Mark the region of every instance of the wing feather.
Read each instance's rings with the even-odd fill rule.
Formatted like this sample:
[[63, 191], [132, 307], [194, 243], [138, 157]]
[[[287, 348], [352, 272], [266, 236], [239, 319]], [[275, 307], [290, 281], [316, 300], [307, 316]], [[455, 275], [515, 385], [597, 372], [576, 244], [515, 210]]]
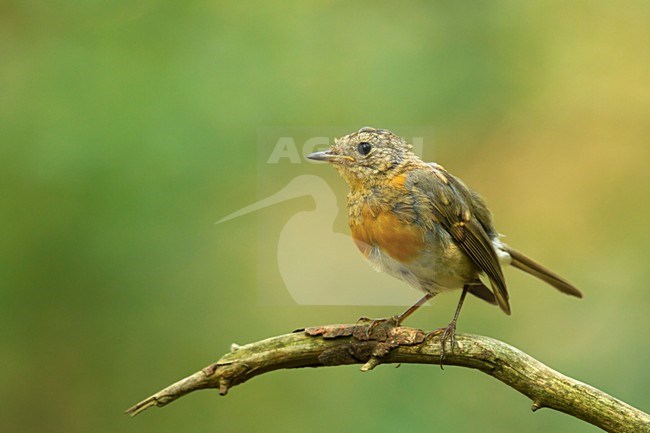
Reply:
[[450, 235], [456, 243], [462, 250], [490, 280], [496, 300], [503, 311], [510, 315], [509, 297], [503, 273], [495, 250], [490, 235], [497, 236], [489, 218], [489, 214], [482, 200], [476, 206], [474, 203], [478, 196], [464, 185], [461, 181], [445, 171], [441, 166], [431, 164], [426, 168], [413, 170], [409, 176], [413, 186], [419, 189], [429, 200], [435, 218]]

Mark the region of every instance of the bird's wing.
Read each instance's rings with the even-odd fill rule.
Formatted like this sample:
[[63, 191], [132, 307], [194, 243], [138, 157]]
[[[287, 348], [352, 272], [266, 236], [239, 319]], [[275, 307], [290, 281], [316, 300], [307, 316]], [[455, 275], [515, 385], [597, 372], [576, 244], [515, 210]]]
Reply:
[[479, 220], [480, 215], [473, 205], [474, 194], [459, 180], [447, 172], [440, 166], [432, 164], [422, 168], [415, 169], [409, 173], [408, 180], [411, 187], [417, 189], [429, 200], [434, 217], [451, 236], [456, 243], [463, 251], [489, 279], [492, 284], [495, 297], [501, 309], [510, 315], [509, 297], [501, 267], [498, 258], [484, 224], [491, 230], [491, 221], [483, 222]]

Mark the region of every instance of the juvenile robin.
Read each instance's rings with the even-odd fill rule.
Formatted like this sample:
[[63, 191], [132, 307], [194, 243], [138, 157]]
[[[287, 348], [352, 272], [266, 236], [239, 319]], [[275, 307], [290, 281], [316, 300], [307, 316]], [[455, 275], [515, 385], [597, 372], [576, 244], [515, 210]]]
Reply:
[[[492, 304], [497, 304], [506, 314], [510, 314], [509, 297], [502, 269], [503, 265], [512, 265], [544, 281], [564, 293], [581, 298], [583, 293], [561, 277], [520, 252], [501, 242], [484, 199], [437, 163], [425, 163], [414, 154], [411, 145], [388, 130], [366, 127], [339, 139], [328, 150], [310, 154], [307, 158], [332, 163], [349, 186], [347, 199], [348, 221], [354, 242], [373, 267], [405, 281], [425, 293], [417, 303], [392, 320], [398, 325], [424, 303], [439, 293], [454, 290], [463, 290], [451, 324], [432, 333], [442, 334], [442, 352], [444, 357], [445, 343], [449, 339], [452, 351], [455, 343], [454, 336], [459, 313], [468, 292]], [[482, 281], [481, 276], [489, 283], [490, 288]]]

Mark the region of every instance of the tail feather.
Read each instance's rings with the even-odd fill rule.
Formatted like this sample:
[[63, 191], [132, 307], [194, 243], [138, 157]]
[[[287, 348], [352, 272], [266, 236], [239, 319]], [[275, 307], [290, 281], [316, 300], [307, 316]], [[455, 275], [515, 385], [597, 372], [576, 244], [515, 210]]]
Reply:
[[561, 277], [522, 253], [506, 245], [503, 245], [504, 249], [508, 252], [512, 259], [511, 264], [515, 267], [528, 273], [546, 282], [562, 292], [580, 298], [583, 296], [580, 290]]
[[497, 301], [494, 293], [479, 280], [477, 279], [476, 281], [467, 285], [468, 291], [474, 295], [493, 305], [497, 305]]

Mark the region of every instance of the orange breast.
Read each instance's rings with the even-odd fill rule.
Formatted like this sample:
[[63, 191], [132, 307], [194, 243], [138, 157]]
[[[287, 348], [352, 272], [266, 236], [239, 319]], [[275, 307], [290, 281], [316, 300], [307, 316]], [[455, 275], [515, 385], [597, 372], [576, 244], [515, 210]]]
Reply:
[[362, 253], [367, 257], [370, 253], [373, 246], [379, 247], [383, 253], [403, 263], [407, 263], [417, 258], [424, 248], [425, 244], [423, 233], [416, 225], [405, 223], [389, 211], [373, 212], [369, 209], [362, 208], [362, 219], [360, 224], [351, 225], [352, 236], [355, 243]]

